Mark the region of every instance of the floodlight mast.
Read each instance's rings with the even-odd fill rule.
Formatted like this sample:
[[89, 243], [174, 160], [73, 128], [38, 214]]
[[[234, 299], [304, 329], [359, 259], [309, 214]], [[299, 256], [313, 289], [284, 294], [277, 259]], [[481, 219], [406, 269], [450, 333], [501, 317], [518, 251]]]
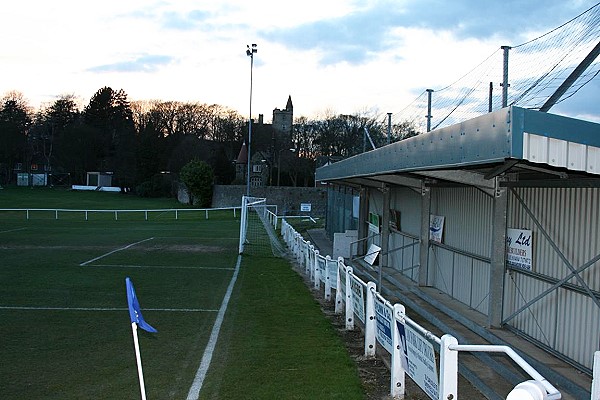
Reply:
[[251, 61], [250, 68], [250, 88], [249, 111], [248, 136], [247, 161], [247, 191], [246, 195], [250, 197], [250, 185], [251, 163], [251, 148], [252, 126], [252, 100], [253, 78], [253, 58], [255, 53], [257, 53], [257, 44], [247, 45], [246, 55], [250, 57]]

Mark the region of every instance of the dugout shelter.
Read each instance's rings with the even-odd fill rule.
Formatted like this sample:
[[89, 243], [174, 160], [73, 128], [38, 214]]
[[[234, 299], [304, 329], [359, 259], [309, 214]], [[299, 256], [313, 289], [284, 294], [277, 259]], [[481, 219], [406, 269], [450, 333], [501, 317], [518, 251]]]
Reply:
[[357, 230], [358, 238], [351, 253], [364, 256], [372, 243], [381, 248], [378, 261], [383, 271], [394, 271], [415, 290], [435, 289], [451, 299], [459, 301], [486, 319], [486, 329], [509, 329], [585, 372], [591, 373], [594, 351], [599, 350], [600, 334], [600, 124], [513, 106], [388, 145], [317, 169], [316, 180], [328, 184], [327, 232], [332, 240], [335, 233]]

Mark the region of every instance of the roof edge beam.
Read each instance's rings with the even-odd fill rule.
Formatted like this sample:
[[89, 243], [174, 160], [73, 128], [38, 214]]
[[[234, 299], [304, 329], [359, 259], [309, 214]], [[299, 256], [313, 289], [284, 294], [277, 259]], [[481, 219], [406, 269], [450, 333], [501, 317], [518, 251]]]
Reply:
[[458, 183], [478, 187], [482, 189], [486, 189], [495, 190], [495, 181], [492, 179], [487, 179], [482, 175], [480, 174], [462, 170], [429, 170], [427, 171], [413, 171], [412, 173], [416, 175], [426, 176], [426, 177]]

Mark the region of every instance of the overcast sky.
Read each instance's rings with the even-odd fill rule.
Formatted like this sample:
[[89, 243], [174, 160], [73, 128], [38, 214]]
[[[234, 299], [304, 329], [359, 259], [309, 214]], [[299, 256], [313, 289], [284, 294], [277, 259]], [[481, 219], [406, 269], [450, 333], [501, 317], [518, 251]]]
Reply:
[[[295, 116], [319, 117], [329, 111], [348, 114], [359, 112], [386, 113], [400, 111], [425, 89], [442, 87], [455, 81], [503, 45], [517, 45], [542, 34], [574, 17], [594, 5], [596, 1], [568, 0], [427, 0], [365, 1], [333, 0], [273, 1], [223, 0], [106, 0], [93, 2], [78, 0], [20, 0], [3, 3], [0, 19], [1, 50], [0, 55], [0, 95], [12, 89], [22, 92], [34, 108], [49, 103], [61, 94], [75, 94], [85, 105], [98, 89], [105, 86], [124, 90], [131, 100], [173, 100], [220, 104], [249, 115], [250, 61], [245, 52], [247, 44], [256, 43], [259, 51], [254, 57], [252, 110], [254, 118], [261, 112], [269, 121], [274, 108], [284, 108], [289, 94], [293, 98]], [[575, 116], [600, 116], [600, 104], [589, 100], [600, 93], [599, 76], [558, 111]]]

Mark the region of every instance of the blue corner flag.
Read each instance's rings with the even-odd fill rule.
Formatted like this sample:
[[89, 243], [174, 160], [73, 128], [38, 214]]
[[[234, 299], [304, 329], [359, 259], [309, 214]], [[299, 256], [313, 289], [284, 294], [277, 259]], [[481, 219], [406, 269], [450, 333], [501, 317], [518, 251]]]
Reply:
[[132, 323], [136, 323], [140, 328], [148, 332], [156, 333], [158, 331], [147, 323], [144, 319], [142, 315], [138, 299], [137, 298], [133, 284], [128, 276], [126, 279], [126, 285], [128, 305], [130, 317]]

